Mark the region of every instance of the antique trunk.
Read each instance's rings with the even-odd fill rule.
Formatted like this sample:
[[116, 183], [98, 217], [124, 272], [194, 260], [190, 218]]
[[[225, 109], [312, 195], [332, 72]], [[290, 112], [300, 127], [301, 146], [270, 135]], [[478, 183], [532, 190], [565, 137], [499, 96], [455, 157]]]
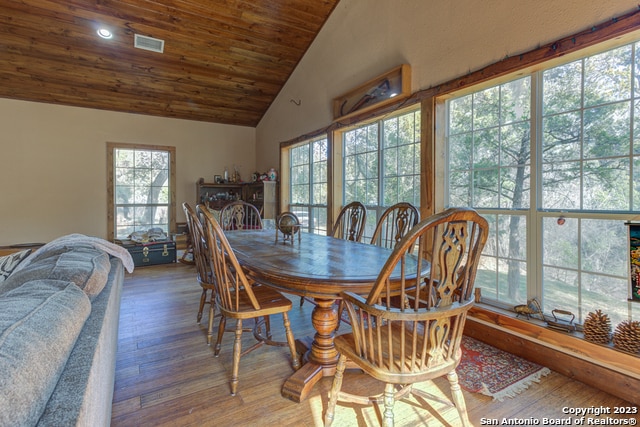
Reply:
[[164, 264], [176, 262], [176, 243], [172, 241], [166, 240], [168, 241], [150, 242], [151, 243], [138, 244], [131, 242], [123, 242], [123, 246], [130, 252], [136, 267], [151, 265]]

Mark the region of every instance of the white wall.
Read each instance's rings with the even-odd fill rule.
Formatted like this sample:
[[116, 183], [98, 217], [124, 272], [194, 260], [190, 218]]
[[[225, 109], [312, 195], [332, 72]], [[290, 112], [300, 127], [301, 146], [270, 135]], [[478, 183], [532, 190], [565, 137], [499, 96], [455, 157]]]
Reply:
[[106, 238], [107, 228], [107, 187], [106, 142], [116, 142], [176, 146], [177, 221], [184, 222], [184, 215], [180, 206], [184, 200], [195, 204], [195, 182], [201, 177], [211, 183], [215, 174], [222, 174], [225, 166], [240, 165], [241, 176], [248, 178], [255, 169], [255, 128], [233, 126], [61, 106], [39, 103], [0, 99], [0, 246], [24, 242], [45, 242], [62, 235], [75, 232]]
[[[604, 1], [600, 0], [380, 0], [341, 0], [318, 36], [257, 128], [257, 166], [261, 171], [279, 162], [279, 143], [328, 126], [332, 121], [332, 99], [403, 63], [410, 63], [412, 70], [412, 91], [429, 88], [476, 70], [510, 56], [525, 52], [637, 9], [637, 0]], [[290, 99], [302, 102], [297, 107]]]

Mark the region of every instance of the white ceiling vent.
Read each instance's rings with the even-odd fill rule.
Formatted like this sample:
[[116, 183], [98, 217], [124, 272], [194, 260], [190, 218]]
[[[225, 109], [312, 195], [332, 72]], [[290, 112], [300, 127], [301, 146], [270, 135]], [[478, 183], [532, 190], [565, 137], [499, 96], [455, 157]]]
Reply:
[[134, 47], [160, 53], [163, 53], [164, 44], [164, 40], [156, 39], [151, 37], [143, 36], [135, 33], [134, 43]]

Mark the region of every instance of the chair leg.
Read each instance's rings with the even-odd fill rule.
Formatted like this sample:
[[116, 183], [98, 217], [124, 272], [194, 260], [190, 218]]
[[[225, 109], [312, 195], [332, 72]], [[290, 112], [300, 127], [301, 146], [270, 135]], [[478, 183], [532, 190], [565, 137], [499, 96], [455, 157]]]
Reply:
[[226, 326], [226, 320], [225, 316], [221, 315], [220, 322], [219, 322], [217, 339], [216, 344], [214, 350], [214, 354], [217, 358], [218, 357], [221, 347], [221, 343], [222, 339]]
[[292, 330], [291, 329], [288, 313], [284, 312], [283, 315], [283, 319], [286, 336], [287, 342], [291, 351], [293, 368], [297, 371], [300, 367], [300, 361], [297, 354], [295, 342]]
[[344, 303], [342, 299], [341, 298], [338, 302], [338, 307], [337, 312], [338, 310], [338, 316], [337, 325], [335, 331], [339, 331], [338, 330], [340, 326], [344, 309]]
[[334, 419], [335, 408], [342, 385], [343, 375], [346, 365], [346, 356], [342, 355], [339, 358], [336, 369], [332, 386], [330, 392], [329, 396], [329, 400], [326, 411], [324, 421], [324, 427], [330, 427]]
[[210, 301], [209, 317], [208, 322], [207, 343], [210, 347], [213, 337], [213, 329], [215, 313], [215, 301]]
[[243, 330], [242, 327], [242, 319], [237, 319], [235, 334], [235, 338], [233, 348], [233, 360], [232, 375], [230, 383], [231, 393], [232, 396], [235, 396], [237, 391], [238, 381], [239, 365], [241, 354], [241, 339]]
[[264, 316], [265, 326], [265, 331], [267, 339], [270, 340], [272, 339], [272, 335], [270, 325], [270, 316]]
[[304, 297], [300, 297], [300, 301], [299, 306], [302, 307], [305, 301]]
[[383, 398], [384, 402], [384, 408], [382, 424], [383, 427], [394, 427], [394, 421], [393, 408], [395, 401], [394, 396], [395, 392], [395, 388], [394, 384], [387, 383], [385, 386], [384, 394]]
[[201, 295], [198, 313], [197, 314], [197, 323], [200, 324], [203, 314], [203, 310], [207, 295], [207, 289], [203, 289]]
[[453, 400], [459, 414], [461, 421], [463, 427], [467, 427], [472, 426], [469, 420], [467, 412], [465, 400], [458, 381], [458, 377], [456, 371], [454, 370], [446, 374], [449, 381]]

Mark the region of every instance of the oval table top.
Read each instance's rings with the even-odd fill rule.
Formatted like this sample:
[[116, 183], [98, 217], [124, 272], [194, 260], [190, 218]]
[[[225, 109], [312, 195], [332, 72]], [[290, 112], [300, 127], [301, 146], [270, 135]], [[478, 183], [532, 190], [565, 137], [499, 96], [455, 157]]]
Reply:
[[227, 231], [225, 234], [239, 262], [257, 281], [296, 295], [318, 298], [338, 298], [341, 291], [351, 291], [361, 294], [368, 294], [379, 273], [392, 252], [392, 250], [373, 245], [349, 241], [328, 236], [309, 233], [302, 233], [300, 241], [296, 236], [292, 241], [283, 242], [281, 237], [276, 241], [275, 230], [244, 230], [242, 231]]

